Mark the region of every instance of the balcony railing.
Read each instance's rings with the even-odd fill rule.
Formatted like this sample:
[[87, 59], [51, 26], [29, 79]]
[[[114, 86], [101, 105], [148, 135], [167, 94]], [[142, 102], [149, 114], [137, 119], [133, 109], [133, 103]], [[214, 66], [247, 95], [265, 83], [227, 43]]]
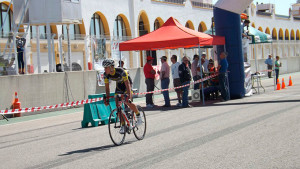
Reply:
[[198, 2], [194, 1], [190, 1], [192, 2], [192, 6], [195, 7], [206, 8], [213, 9], [213, 4]]
[[186, 0], [153, 0], [151, 1], [160, 2], [167, 3], [180, 4], [185, 4]]

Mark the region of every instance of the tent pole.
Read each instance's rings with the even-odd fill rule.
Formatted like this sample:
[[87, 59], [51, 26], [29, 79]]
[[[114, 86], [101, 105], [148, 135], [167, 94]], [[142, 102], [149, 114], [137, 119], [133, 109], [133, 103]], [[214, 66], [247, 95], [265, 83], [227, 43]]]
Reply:
[[258, 94], [260, 94], [259, 86], [258, 77], [259, 79], [258, 75], [259, 77], [258, 72], [258, 68], [257, 61], [257, 57], [256, 52], [257, 54], [256, 47], [255, 48], [256, 44], [254, 44], [254, 50], [255, 62], [256, 70], [257, 80]]
[[274, 92], [276, 89], [276, 80], [275, 65], [274, 59], [273, 46], [273, 41], [271, 42], [272, 54], [272, 68], [274, 83]]
[[[201, 85], [202, 95], [203, 105], [205, 105], [204, 89], [203, 86], [203, 80], [202, 80]], [[200, 73], [201, 79], [203, 79], [202, 62], [201, 64], [201, 61], [202, 59], [200, 59]], [[200, 45], [198, 47], [199, 57], [201, 58]]]
[[[120, 56], [119, 60], [120, 58], [119, 63], [120, 68], [121, 66], [121, 62], [122, 60], [121, 55], [121, 51], [119, 50], [119, 58]], [[119, 38], [118, 40], [118, 47], [119, 45], [119, 44], [121, 40]], [[119, 49], [119, 47], [117, 48]]]

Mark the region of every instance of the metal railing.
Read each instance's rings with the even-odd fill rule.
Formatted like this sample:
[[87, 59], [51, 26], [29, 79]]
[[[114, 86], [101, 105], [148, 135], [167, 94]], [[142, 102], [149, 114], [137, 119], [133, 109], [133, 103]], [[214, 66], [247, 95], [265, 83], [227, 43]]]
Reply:
[[213, 7], [213, 4], [207, 3], [205, 3], [194, 1], [191, 0], [193, 8], [194, 7], [206, 8], [213, 9], [214, 5]]
[[177, 4], [185, 4], [186, 0], [153, 0], [151, 1], [160, 2], [170, 3]]

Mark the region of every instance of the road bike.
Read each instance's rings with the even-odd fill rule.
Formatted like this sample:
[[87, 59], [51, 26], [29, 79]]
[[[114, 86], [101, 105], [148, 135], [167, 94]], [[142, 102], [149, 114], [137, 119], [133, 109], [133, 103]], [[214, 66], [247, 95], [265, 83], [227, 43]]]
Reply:
[[[131, 134], [132, 130], [135, 136], [138, 140], [142, 140], [145, 136], [147, 123], [146, 122], [146, 117], [145, 113], [141, 107], [141, 106], [137, 105], [137, 107], [140, 113], [140, 115], [142, 119], [142, 124], [138, 126], [136, 125], [137, 123], [137, 118], [136, 113], [131, 110], [125, 105], [126, 99], [128, 99], [128, 96], [119, 94], [114, 97], [117, 98], [118, 104], [117, 103], [118, 107], [111, 111], [109, 118], [108, 128], [110, 137], [112, 141], [115, 145], [119, 145], [123, 144], [125, 139], [126, 133]], [[120, 132], [122, 126], [124, 126], [124, 133]]]

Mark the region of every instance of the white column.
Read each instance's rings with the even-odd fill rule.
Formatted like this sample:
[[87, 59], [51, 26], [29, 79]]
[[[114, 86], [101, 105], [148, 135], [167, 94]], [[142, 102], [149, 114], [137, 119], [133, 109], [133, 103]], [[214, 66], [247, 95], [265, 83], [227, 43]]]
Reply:
[[52, 70], [53, 66], [53, 61], [51, 51], [51, 30], [49, 22], [46, 26], [47, 33], [47, 37], [48, 51], [48, 56], [49, 68], [49, 72], [52, 72], [53, 68]]
[[72, 71], [72, 67], [71, 56], [71, 48], [70, 39], [69, 24], [67, 26], [67, 36], [68, 50], [68, 62], [70, 70], [68, 71]]
[[40, 43], [39, 39], [40, 41], [39, 32], [39, 27], [37, 24], [36, 29], [36, 37], [37, 35], [36, 39], [37, 37], [36, 41], [37, 40], [36, 44], [37, 50], [37, 57], [38, 71], [39, 75], [41, 73], [41, 69], [40, 54]]

